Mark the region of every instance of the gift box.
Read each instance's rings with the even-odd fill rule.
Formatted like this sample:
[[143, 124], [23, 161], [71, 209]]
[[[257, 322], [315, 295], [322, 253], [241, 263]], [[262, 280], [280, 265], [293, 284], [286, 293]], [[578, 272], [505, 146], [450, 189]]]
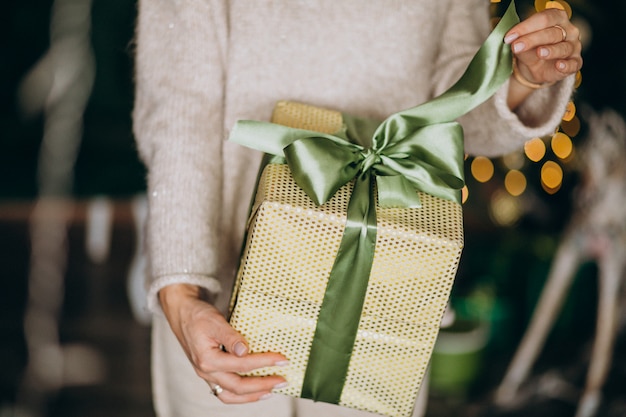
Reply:
[[463, 247], [462, 213], [459, 190], [463, 187], [463, 132], [456, 119], [488, 99], [511, 76], [511, 48], [502, 41], [505, 33], [518, 21], [513, 2], [457, 83], [440, 96], [422, 105], [397, 113], [378, 123], [299, 103], [283, 102], [276, 106], [271, 123], [239, 121], [228, 139], [279, 158], [263, 167], [251, 211], [245, 244], [231, 302], [230, 324], [248, 340], [252, 352], [282, 352], [289, 360], [289, 366], [256, 370], [253, 375], [279, 374], [285, 377], [290, 384], [277, 392], [396, 417], [410, 416], [435, 343]]
[[[422, 208], [376, 208], [378, 230], [371, 273], [348, 371], [339, 404], [391, 416], [410, 415], [438, 333], [440, 321], [447, 302], [463, 246], [462, 211], [458, 203], [420, 193]], [[252, 352], [282, 352], [290, 361], [289, 367], [258, 370], [255, 375], [280, 374], [288, 380], [290, 386], [277, 392], [299, 397], [320, 308], [346, 223], [346, 211], [353, 184], [344, 185], [326, 204], [316, 205], [295, 182], [286, 164], [269, 164], [264, 169], [260, 179], [249, 225], [248, 236], [235, 286], [230, 322], [248, 341]], [[342, 113], [295, 103], [280, 103], [275, 109], [273, 121], [287, 126], [327, 132], [338, 131], [342, 124]]]

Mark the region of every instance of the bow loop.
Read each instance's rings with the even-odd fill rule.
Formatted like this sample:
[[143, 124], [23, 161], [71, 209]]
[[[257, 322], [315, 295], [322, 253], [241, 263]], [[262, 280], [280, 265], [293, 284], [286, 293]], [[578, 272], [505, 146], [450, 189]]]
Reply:
[[346, 142], [341, 144], [327, 138], [319, 137], [305, 137], [292, 142], [283, 149], [286, 161], [297, 183], [317, 205], [323, 204], [331, 198], [337, 190], [357, 176], [361, 168], [363, 159], [360, 146]]

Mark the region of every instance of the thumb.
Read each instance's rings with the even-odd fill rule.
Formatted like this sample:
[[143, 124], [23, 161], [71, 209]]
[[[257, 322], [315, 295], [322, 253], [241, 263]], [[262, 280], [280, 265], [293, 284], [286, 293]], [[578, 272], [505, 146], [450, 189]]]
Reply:
[[226, 324], [223, 329], [223, 334], [221, 340], [224, 347], [227, 352], [234, 353], [237, 357], [242, 357], [249, 353], [249, 348], [247, 343], [244, 337], [227, 323]]
[[236, 356], [241, 357], [245, 356], [248, 352], [249, 349], [247, 345], [244, 340], [238, 340], [232, 345], [232, 349], [231, 352], [233, 352]]

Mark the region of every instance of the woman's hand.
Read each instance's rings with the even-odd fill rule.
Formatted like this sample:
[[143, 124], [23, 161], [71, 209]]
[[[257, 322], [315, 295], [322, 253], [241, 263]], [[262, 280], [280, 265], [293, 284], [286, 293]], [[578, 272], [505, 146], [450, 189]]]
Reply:
[[233, 329], [217, 309], [202, 299], [202, 290], [196, 286], [183, 284], [175, 284], [164, 288], [158, 293], [162, 308], [173, 331], [198, 375], [206, 381], [220, 400], [225, 403], [240, 403], [251, 402], [270, 397], [272, 389], [284, 387], [287, 383], [281, 376], [247, 377], [238, 375], [263, 367], [287, 365], [287, 360], [283, 355], [276, 353], [249, 353], [246, 341], [237, 331]]
[[514, 55], [517, 75], [512, 80], [509, 101], [509, 107], [514, 108], [521, 103], [532, 90], [564, 79], [580, 70], [582, 65], [580, 34], [579, 29], [570, 22], [565, 11], [558, 9], [547, 9], [532, 15], [512, 28], [505, 35], [505, 43], [510, 44]]

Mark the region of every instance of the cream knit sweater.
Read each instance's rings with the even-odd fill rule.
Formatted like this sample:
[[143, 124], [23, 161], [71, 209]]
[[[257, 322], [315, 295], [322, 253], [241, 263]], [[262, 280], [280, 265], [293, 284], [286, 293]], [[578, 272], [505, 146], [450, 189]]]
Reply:
[[[217, 294], [216, 306], [226, 309], [241, 246], [247, 212], [260, 157], [257, 152], [224, 141], [237, 119], [268, 120], [277, 100], [294, 100], [354, 114], [382, 119], [392, 113], [417, 105], [446, 90], [457, 79], [489, 32], [487, 0], [140, 0], [137, 30], [135, 132], [140, 154], [148, 169], [149, 221], [147, 229], [150, 265], [150, 305], [157, 310], [156, 293], [166, 285], [182, 282], [200, 285]], [[527, 138], [548, 134], [557, 126], [571, 92], [573, 80], [569, 78], [553, 87], [535, 92], [514, 114], [506, 105], [507, 84], [489, 101], [462, 118], [468, 153], [492, 156], [519, 149]]]

